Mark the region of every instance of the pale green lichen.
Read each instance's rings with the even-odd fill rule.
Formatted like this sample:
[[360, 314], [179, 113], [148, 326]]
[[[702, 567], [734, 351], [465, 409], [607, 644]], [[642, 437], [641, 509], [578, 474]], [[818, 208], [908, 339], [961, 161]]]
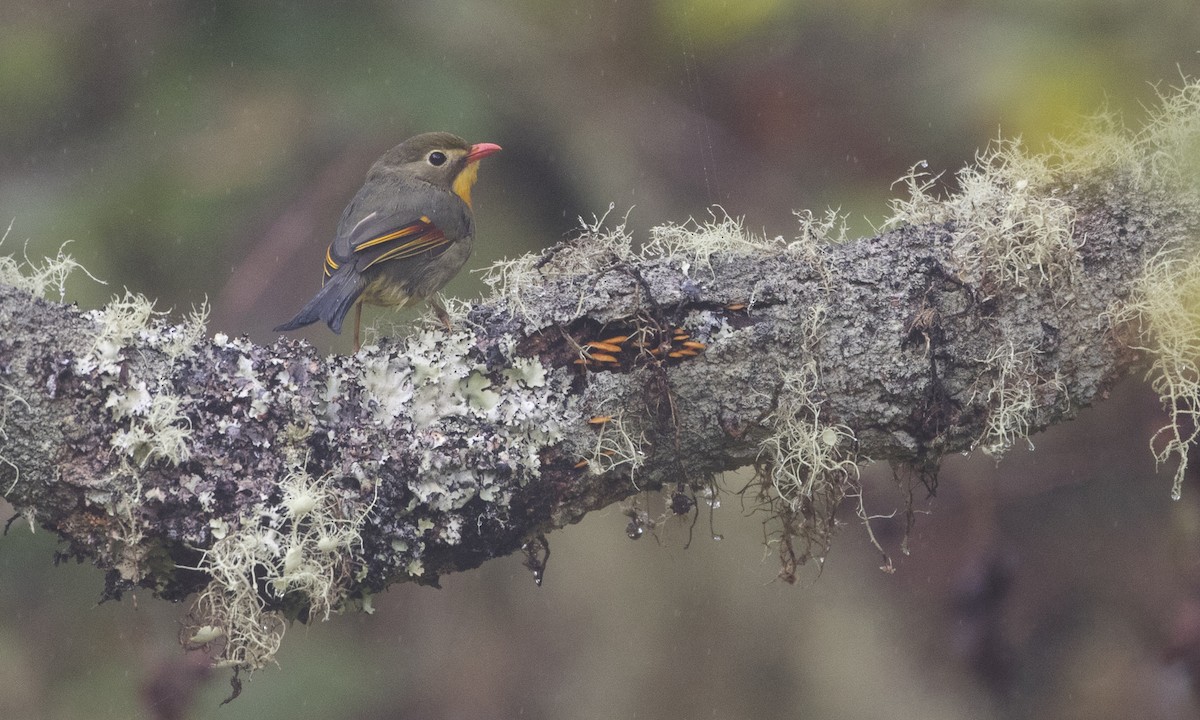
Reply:
[[[816, 365], [811, 362], [796, 369], [783, 372], [775, 409], [764, 421], [771, 432], [760, 444], [759, 473], [764, 482], [764, 499], [779, 527], [776, 539], [781, 562], [780, 577], [794, 583], [797, 567], [813, 557], [821, 561], [830, 546], [836, 525], [835, 513], [843, 500], [851, 493], [861, 494], [858, 485], [859, 462], [853, 430], [842, 424], [829, 422], [822, 417]], [[795, 547], [797, 539], [803, 544], [802, 550]]]
[[[549, 281], [598, 272], [617, 263], [631, 263], [638, 257], [633, 247], [633, 239], [626, 229], [627, 218], [612, 226], [606, 225], [606, 218], [614, 210], [611, 204], [606, 214], [594, 218], [590, 224], [581, 220], [583, 227], [580, 236], [547, 250], [542, 257], [530, 254], [498, 261], [484, 270], [482, 280], [491, 289], [494, 296], [508, 302], [518, 314], [534, 327], [542, 327], [552, 322], [554, 318], [536, 315], [531, 306], [545, 291], [544, 284]], [[581, 309], [585, 296], [581, 291], [578, 304]]]
[[492, 383], [490, 379], [478, 371], [473, 371], [463, 383], [462, 394], [470, 406], [475, 409], [488, 412], [495, 408], [500, 403], [501, 395], [489, 389]]
[[[381, 425], [411, 432], [423, 468], [431, 468], [438, 452], [442, 428], [451, 429], [461, 421], [492, 430], [491, 444], [497, 452], [520, 462], [520, 467], [533, 478], [539, 474], [538, 451], [562, 438], [562, 420], [558, 412], [569, 406], [566, 374], [560, 370], [552, 377], [536, 358], [517, 358], [510, 343], [499, 350], [511, 363], [497, 372], [502, 381], [497, 383], [480, 361], [470, 359], [471, 334], [429, 329], [407, 339], [387, 352], [363, 352], [360, 381], [367, 392], [366, 401]], [[457, 493], [446, 493], [454, 504], [468, 500]]]
[[183, 640], [189, 646], [212, 646], [218, 665], [255, 670], [274, 660], [287, 625], [287, 618], [281, 610], [268, 610], [260, 589], [275, 599], [306, 610], [309, 618], [328, 619], [331, 613], [342, 609], [349, 599], [347, 589], [357, 573], [353, 555], [361, 550], [361, 530], [373, 504], [345, 498], [333, 484], [331, 476], [313, 477], [305, 471], [305, 461], [293, 454], [289, 462], [290, 471], [278, 483], [282, 498], [277, 504], [262, 504], [239, 519], [236, 527], [214, 527], [214, 544], [204, 552], [196, 570], [207, 573], [212, 579], [194, 601]]
[[1171, 494], [1174, 499], [1180, 498], [1188, 464], [1189, 451], [1200, 437], [1200, 260], [1192, 250], [1159, 253], [1148, 262], [1144, 275], [1137, 281], [1134, 299], [1114, 310], [1113, 318], [1117, 324], [1132, 327], [1135, 337], [1131, 346], [1150, 354], [1152, 362], [1148, 375], [1153, 390], [1158, 394], [1171, 420], [1152, 436], [1150, 445], [1158, 464], [1174, 461], [1175, 471]]
[[944, 198], [935, 193], [938, 177], [925, 171], [925, 163], [917, 164], [900, 182], [906, 187], [909, 197], [891, 201], [892, 215], [884, 225], [947, 224], [954, 239], [953, 256], [963, 280], [978, 285], [990, 280], [1004, 286], [1020, 288], [1041, 284], [1056, 286], [1070, 285], [1079, 266], [1079, 248], [1084, 240], [1074, 235], [1075, 210], [1055, 194], [1055, 184], [1062, 180], [1048, 156], [1024, 152], [1018, 140], [998, 140], [972, 164], [957, 172], [958, 191]]
[[591, 289], [581, 285], [576, 312], [553, 317], [536, 313], [533, 308], [545, 293], [545, 284], [549, 281], [591, 274], [599, 276], [621, 265], [633, 266], [659, 262], [672, 264], [686, 277], [711, 277], [713, 258], [722, 255], [755, 255], [772, 254], [810, 264], [828, 282], [831, 276], [825, 264], [826, 247], [832, 242], [845, 240], [846, 230], [843, 217], [834, 210], [821, 221], [800, 212], [800, 234], [793, 242], [780, 237], [759, 236], [746, 230], [742, 219], [730, 216], [718, 207], [713, 207], [707, 220], [665, 224], [651, 228], [648, 240], [639, 248], [627, 228], [627, 217], [612, 225], [606, 223], [609, 213], [583, 225], [579, 236], [549, 250], [541, 257], [529, 255], [499, 261], [486, 270], [483, 279], [496, 296], [507, 301], [516, 312], [534, 327], [542, 327], [553, 322], [561, 325], [581, 315]]
[[1200, 176], [1200, 80], [1184, 77], [1182, 86], [1159, 92], [1160, 107], [1152, 113], [1146, 126], [1136, 139], [1137, 144], [1143, 149], [1145, 160], [1142, 164], [1146, 169], [1143, 175], [1170, 183], [1182, 191], [1194, 196]]
[[[476, 497], [493, 504], [502, 515], [514, 482], [523, 483], [540, 475], [541, 450], [563, 438], [562, 423], [575, 422], [566, 371], [550, 371], [535, 358], [516, 358], [511, 339], [488, 356], [510, 358], [508, 364], [487, 366], [472, 353], [474, 335], [433, 327], [392, 343], [365, 346], [354, 359], [331, 360], [324, 387], [316, 389], [315, 413], [333, 419], [350, 396], [365, 406], [369, 422], [405, 443], [392, 457], [409, 469], [398, 476], [411, 493], [411, 517], [391, 545], [395, 558], [375, 557], [417, 577], [427, 572], [424, 554], [429, 542], [451, 545], [462, 542], [465, 528], [479, 520], [463, 508]], [[221, 664], [252, 670], [274, 660], [285, 625], [283, 611], [267, 607], [306, 608], [310, 617], [321, 617], [361, 602], [345, 593], [364, 566], [356, 561], [359, 528], [368, 508], [348, 503], [335, 489], [330, 477], [311, 479], [304, 470], [306, 464], [292, 457], [287, 475], [280, 482], [281, 500], [251, 505], [235, 523], [213, 528], [214, 541], [197, 567], [213, 579], [194, 604], [192, 630], [184, 639], [193, 645], [211, 644]], [[253, 362], [248, 354], [235, 359], [234, 392], [252, 402], [286, 402], [298, 389], [285, 373], [273, 369], [271, 357]], [[352, 463], [342, 471], [355, 487], [378, 488], [385, 458]], [[273, 442], [295, 456], [314, 432], [322, 432], [317, 425], [289, 425]], [[243, 342], [218, 334], [213, 343], [227, 351], [248, 351]], [[136, 407], [143, 399], [128, 398], [114, 402], [114, 408]], [[345, 387], [361, 388], [361, 392], [343, 393]]]
[[849, 239], [849, 228], [846, 215], [833, 208], [826, 210], [825, 215], [819, 218], [810, 210], [793, 212], [799, 223], [799, 235], [786, 246], [789, 253], [803, 260], [818, 271], [822, 280], [826, 291], [831, 290], [833, 283], [832, 271], [827, 262], [829, 246], [846, 243]]
[[980, 399], [988, 408], [988, 415], [982, 435], [974, 443], [987, 454], [999, 458], [1020, 440], [1024, 440], [1032, 450], [1033, 444], [1029, 437], [1031, 425], [1038, 411], [1066, 395], [1066, 388], [1056, 376], [1047, 380], [1038, 374], [1035, 363], [1035, 352], [1029, 348], [1019, 349], [1010, 342], [992, 352], [988, 357], [978, 360], [983, 367], [968, 404]]
[[815, 364], [809, 363], [796, 370], [783, 373], [782, 382], [775, 409], [765, 422], [774, 430], [761, 444], [762, 453], [770, 459], [770, 482], [779, 498], [795, 509], [805, 503], [818, 502], [830, 514], [844, 495], [849, 483], [857, 478], [858, 466], [854, 449], [856, 441], [853, 431], [848, 426], [822, 421], [820, 403], [817, 398], [818, 376]]
[[[107, 284], [96, 278], [71, 256], [64, 251], [69, 241], [59, 247], [55, 257], [33, 261], [26, 255], [23, 263], [11, 255], [0, 255], [0, 284], [8, 285], [25, 291], [37, 297], [48, 297], [52, 291], [56, 291], [60, 301], [65, 300], [67, 279], [77, 270], [81, 271], [94, 281], [103, 284]], [[0, 238], [0, 246], [6, 241], [14, 225], [11, 221]]]
[[116, 431], [110, 441], [111, 446], [141, 468], [156, 460], [161, 460], [175, 466], [190, 459], [189, 441], [191, 433], [190, 421], [182, 411], [183, 398], [167, 392], [148, 393], [144, 382], [139, 380], [124, 392], [113, 392], [109, 397], [108, 406], [115, 418], [128, 420], [128, 427]]
[[207, 331], [207, 324], [210, 308], [206, 300], [198, 306], [194, 306], [184, 317], [181, 322], [161, 325], [148, 339], [149, 344], [165, 353], [169, 359], [174, 360], [195, 353], [197, 345], [206, 339]]
[[81, 374], [95, 374], [109, 377], [119, 375], [122, 365], [121, 350], [141, 334], [150, 330], [152, 318], [163, 313], [155, 313], [153, 302], [143, 296], [126, 291], [122, 297], [115, 297], [103, 308], [85, 312], [84, 316], [95, 324], [90, 349], [76, 361], [76, 370]]
[[[1075, 211], [1063, 197], [1077, 190], [1166, 193], [1187, 224], [1200, 199], [1200, 82], [1185, 77], [1182, 87], [1160, 92], [1160, 102], [1140, 132], [1129, 132], [1115, 114], [1103, 111], [1087, 121], [1070, 139], [1056, 143], [1053, 154], [1029, 154], [1015, 141], [998, 141], [972, 165], [958, 173], [958, 191], [946, 197], [936, 196], [936, 180], [921, 163], [902, 180], [910, 197], [893, 202], [890, 224], [939, 223], [947, 225], [954, 239], [953, 257], [961, 280], [1002, 292], [1004, 287], [1057, 292], [1074, 282], [1079, 267], [1078, 250], [1087, 238], [1075, 235]], [[1172, 496], [1179, 497], [1189, 449], [1200, 439], [1196, 429], [1200, 414], [1200, 263], [1193, 259], [1199, 250], [1195, 236], [1170, 240], [1167, 248], [1147, 260], [1130, 300], [1118, 304], [1109, 313], [1117, 327], [1132, 327], [1135, 337], [1131, 345], [1152, 355], [1151, 382], [1172, 418], [1150, 441], [1158, 463], [1176, 462]], [[972, 400], [980, 399], [990, 408], [986, 426], [976, 445], [998, 455], [1027, 436], [1036, 412], [1066, 395], [1058, 377], [1041, 377], [1036, 371], [1036, 350], [1003, 340], [986, 358], [980, 358], [981, 371]]]
[[786, 251], [788, 246], [781, 237], [771, 238], [759, 237], [745, 230], [743, 219], [730, 217], [720, 208], [713, 208], [707, 221], [690, 220], [682, 224], [669, 223], [651, 228], [650, 238], [643, 246], [638, 256], [640, 260], [665, 258], [677, 263], [683, 274], [690, 277], [693, 266], [712, 273], [711, 261], [714, 256], [722, 254], [744, 254], [751, 255], [767, 253], [778, 254]]
[[[813, 556], [821, 558], [829, 546], [835, 525], [835, 511], [848, 494], [857, 491], [860, 461], [855, 434], [849, 426], [823, 419], [819, 372], [815, 361], [809, 360], [796, 367], [780, 369], [781, 383], [774, 397], [774, 409], [763, 423], [771, 431], [760, 443], [759, 473], [764, 483], [767, 503], [781, 523], [779, 542], [782, 565], [781, 576], [790, 581], [794, 579], [796, 565]], [[825, 308], [814, 305], [801, 324], [802, 336], [810, 349], [818, 342], [825, 323]], [[797, 553], [792, 545], [797, 537], [806, 544], [805, 550]]]
[[198, 332], [193, 326], [201, 322], [196, 315], [182, 326], [171, 326], [160, 320], [163, 314], [154, 311], [153, 304], [145, 297], [127, 292], [101, 309], [87, 312], [84, 316], [95, 322], [89, 348], [75, 359], [75, 370], [79, 375], [94, 377], [107, 394], [104, 406], [120, 425], [111, 438], [110, 445], [139, 469], [158, 459], [176, 466], [190, 458], [189, 440], [191, 433], [190, 423], [183, 409], [185, 400], [173, 392], [163, 378], [149, 380], [138, 378], [130, 369], [123, 350], [138, 340], [151, 345], [161, 341], [179, 353], [180, 337], [192, 337]]
[[147, 531], [143, 509], [146, 501], [164, 499], [159, 489], [144, 493], [141, 473], [155, 462], [176, 466], [192, 458], [192, 429], [187, 407], [191, 401], [172, 387], [169, 373], [138, 369], [148, 350], [160, 350], [169, 362], [192, 352], [204, 334], [205, 306], [193, 311], [183, 323], [171, 325], [147, 298], [127, 291], [102, 308], [81, 313], [89, 323], [81, 351], [74, 356], [73, 373], [91, 383], [103, 399], [103, 406], [111, 418], [113, 429], [107, 441], [117, 462], [88, 499], [114, 519], [109, 548], [114, 568], [123, 579], [134, 584], [143, 580], [158, 549], [145, 543]]
[[619, 413], [598, 425], [598, 430], [593, 448], [586, 458], [588, 470], [592, 475], [600, 475], [619, 469], [629, 473], [631, 481], [636, 485], [636, 472], [644, 465], [646, 457], [643, 447], [645, 443], [644, 434], [634, 429], [631, 423], [626, 420], [623, 413]]
[[[1175, 462], [1171, 497], [1179, 499], [1188, 464], [1188, 454], [1200, 438], [1200, 259], [1200, 239], [1190, 234], [1149, 257], [1140, 276], [1132, 281], [1133, 296], [1111, 308], [1110, 315], [1119, 332], [1128, 329], [1130, 347], [1149, 353], [1152, 362], [1148, 376], [1171, 420], [1149, 440], [1157, 464]], [[1144, 130], [1130, 137], [1110, 115], [1103, 116], [1089, 130], [1081, 147], [1065, 154], [1071, 159], [1070, 167], [1079, 172], [1103, 173], [1128, 179], [1138, 188], [1166, 189], [1179, 212], [1194, 214], [1200, 203], [1200, 81], [1185, 77], [1182, 87], [1160, 92], [1160, 107], [1152, 112]], [[1194, 228], [1200, 221], [1193, 217], [1189, 220]]]

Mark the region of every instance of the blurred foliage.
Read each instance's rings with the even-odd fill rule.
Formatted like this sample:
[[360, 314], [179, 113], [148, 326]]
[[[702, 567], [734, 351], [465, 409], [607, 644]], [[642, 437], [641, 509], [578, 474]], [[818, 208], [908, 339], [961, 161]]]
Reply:
[[[863, 233], [884, 216], [893, 180], [924, 158], [934, 171], [954, 171], [999, 133], [1038, 148], [1073, 129], [1081, 116], [1107, 106], [1136, 125], [1158, 84], [1199, 72], [1200, 5], [1191, 0], [962, 1], [796, 0], [378, 0], [349, 4], [310, 1], [7, 0], [0, 5], [0, 226], [14, 220], [4, 252], [52, 253], [63, 241], [107, 286], [80, 277], [72, 297], [91, 307], [125, 286], [180, 310], [209, 298], [213, 330], [271, 341], [270, 328], [290, 315], [319, 283], [321, 253], [344, 205], [377, 155], [416, 131], [443, 129], [506, 147], [485, 164], [475, 198], [480, 237], [471, 267], [551, 244], [611, 204], [637, 228], [704, 215], [713, 203], [768, 234], [794, 235], [793, 209], [840, 206]], [[1058, 429], [1028, 460], [951, 465], [937, 514], [919, 518], [913, 553], [893, 579], [877, 574], [860, 529], [847, 527], [823, 573], [801, 589], [771, 585], [771, 558], [759, 565], [758, 520], [727, 503], [720, 530], [732, 541], [711, 543], [701, 517], [690, 550], [680, 551], [691, 531], [676, 522], [658, 544], [623, 541], [624, 518], [614, 511], [557, 535], [546, 588], [537, 590], [514, 558], [446, 582], [446, 591], [399, 587], [377, 602], [380, 612], [289, 633], [280, 671], [261, 672], [235, 704], [217, 710], [223, 675], [202, 684], [193, 717], [592, 717], [611, 714], [681, 717], [864, 716], [914, 717], [1125, 717], [1130, 698], [1155, 706], [1149, 717], [1186, 717], [1195, 712], [1186, 652], [1167, 665], [1156, 660], [1175, 639], [1161, 608], [1195, 604], [1195, 487], [1185, 487], [1185, 502], [1167, 508], [1165, 480], [1128, 484], [1151, 475], [1144, 439], [1158, 423], [1152, 407], [1123, 414], [1128, 400], [1091, 425]], [[50, 538], [8, 535], [0, 548], [0, 687], [24, 689], [0, 699], [2, 717], [154, 717], [138, 690], [158, 671], [175, 676], [174, 609], [149, 600], [93, 607], [102, 579], [89, 567], [49, 569]], [[980, 566], [1015, 576], [1018, 590], [1000, 620], [977, 608]], [[1124, 538], [1137, 548], [1169, 549], [1151, 568], [1133, 565]], [[322, 347], [345, 350], [349, 342], [317, 327], [304, 334]], [[447, 290], [460, 296], [479, 293], [477, 276], [465, 272]], [[1084, 642], [1086, 637], [1123, 637], [1120, 646]], [[881, 472], [874, 491], [886, 494], [890, 481]], [[1126, 685], [1120, 699], [1099, 690]], [[1121, 583], [1148, 572], [1139, 588]]]
[[737, 3], [726, 0], [659, 0], [656, 4], [661, 25], [671, 34], [681, 34], [688, 37], [689, 44], [698, 44], [707, 55], [744, 42], [749, 34], [769, 24], [786, 21], [791, 13], [786, 11], [796, 6], [783, 0], [743, 0]]

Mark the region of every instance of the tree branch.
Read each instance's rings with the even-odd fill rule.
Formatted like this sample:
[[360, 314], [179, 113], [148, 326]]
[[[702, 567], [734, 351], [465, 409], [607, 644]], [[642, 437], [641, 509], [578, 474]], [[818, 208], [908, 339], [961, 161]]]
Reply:
[[896, 202], [896, 229], [852, 242], [827, 243], [838, 230], [802, 216], [802, 238], [792, 243], [752, 238], [729, 218], [698, 226], [657, 228], [647, 247], [636, 252], [622, 228], [591, 228], [575, 240], [493, 270], [496, 294], [457, 316], [452, 334], [431, 328], [366, 347], [354, 357], [319, 357], [309, 344], [284, 339], [270, 346], [205, 334], [201, 317], [173, 326], [134, 296], [90, 312], [30, 295], [28, 288], [0, 287], [0, 449], [0, 490], [21, 512], [67, 541], [67, 554], [106, 568], [110, 596], [137, 584], [176, 601], [197, 592], [186, 643], [213, 646], [222, 662], [254, 669], [271, 658], [287, 619], [305, 619], [362, 603], [395, 581], [437, 582], [438, 577], [525, 548], [531, 569], [542, 571], [546, 533], [641, 491], [668, 488], [672, 512], [691, 513], [719, 473], [757, 463], [762, 494], [780, 518], [785, 576], [807, 553], [792, 549], [793, 537], [824, 548], [838, 502], [856, 492], [857, 466], [871, 458], [934, 473], [941, 456], [982, 446], [996, 453], [1103, 396], [1140, 356], [1114, 335], [1112, 318], [1141, 299], [1150, 256], [1190, 245], [1198, 230], [1195, 196], [1148, 161], [1163, 139], [1142, 137], [1136, 162], [1106, 159], [1103, 173], [1081, 165], [1092, 150], [1049, 161], [1005, 144], [959, 177], [960, 191], [936, 200], [921, 175], [909, 177], [910, 199]]

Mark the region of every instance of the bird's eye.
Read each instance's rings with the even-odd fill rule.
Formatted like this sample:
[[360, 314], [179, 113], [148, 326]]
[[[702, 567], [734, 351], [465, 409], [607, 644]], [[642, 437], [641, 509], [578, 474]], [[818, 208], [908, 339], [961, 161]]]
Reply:
[[427, 159], [430, 164], [434, 166], [441, 166], [446, 162], [447, 158], [443, 152], [439, 151], [434, 151], [429, 154]]

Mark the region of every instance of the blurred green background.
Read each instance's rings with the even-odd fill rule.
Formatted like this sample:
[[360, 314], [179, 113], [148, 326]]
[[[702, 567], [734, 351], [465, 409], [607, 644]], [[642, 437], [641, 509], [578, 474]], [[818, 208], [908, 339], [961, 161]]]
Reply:
[[[791, 237], [796, 209], [840, 207], [863, 234], [886, 216], [892, 181], [918, 160], [952, 173], [997, 135], [1022, 137], [1034, 149], [1071, 132], [1081, 116], [1108, 106], [1136, 125], [1160, 88], [1200, 72], [1200, 6], [1192, 0], [1083, 0], [984, 2], [837, 0], [474, 0], [354, 3], [1, 0], [0, 5], [0, 225], [12, 225], [1, 251], [52, 255], [63, 242], [106, 286], [78, 277], [67, 298], [90, 308], [128, 287], [180, 312], [208, 299], [211, 330], [265, 342], [319, 284], [321, 254], [342, 209], [377, 155], [415, 132], [439, 129], [506, 147], [485, 163], [474, 199], [479, 230], [472, 268], [551, 244], [613, 204], [637, 232], [722, 206], [756, 232]], [[220, 708], [228, 676], [197, 669], [174, 644], [182, 608], [140, 596], [98, 606], [102, 575], [88, 566], [52, 566], [54, 538], [16, 522], [0, 543], [0, 715], [5, 718], [874, 718], [1192, 718], [1200, 711], [1200, 517], [1194, 480], [1178, 503], [1168, 501], [1169, 478], [1157, 475], [1145, 441], [1163, 419], [1148, 391], [1131, 381], [1105, 403], [1004, 459], [950, 458], [931, 514], [918, 516], [909, 558], [898, 555], [902, 521], [880, 518], [875, 529], [899, 563], [888, 576], [850, 516], [827, 562], [792, 588], [774, 579], [778, 562], [762, 545], [764, 517], [728, 496], [711, 523], [665, 523], [654, 537], [631, 543], [617, 507], [556, 534], [545, 587], [537, 588], [516, 557], [446, 581], [442, 590], [398, 586], [376, 601], [377, 612], [289, 630], [278, 668], [256, 673], [240, 700]], [[887, 467], [865, 476], [868, 509], [885, 515], [903, 502]], [[345, 352], [350, 342], [315, 327], [303, 334], [322, 348]], [[447, 290], [462, 297], [480, 293], [478, 275], [464, 273]]]

